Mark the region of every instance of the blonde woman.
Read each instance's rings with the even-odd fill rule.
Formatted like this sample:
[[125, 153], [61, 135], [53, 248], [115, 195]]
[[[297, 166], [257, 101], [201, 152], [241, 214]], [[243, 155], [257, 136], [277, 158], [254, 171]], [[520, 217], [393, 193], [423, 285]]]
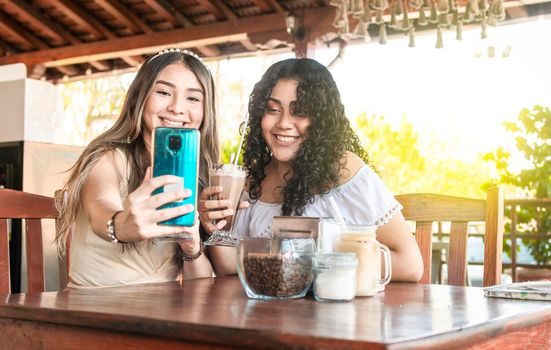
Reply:
[[[215, 106], [214, 83], [209, 71], [197, 56], [185, 50], [169, 49], [160, 52], [149, 59], [140, 69], [128, 92], [120, 115], [113, 127], [91, 142], [71, 169], [70, 176], [64, 187], [66, 197], [61, 208], [61, 225], [56, 241], [63, 251], [68, 234], [72, 231], [68, 288], [85, 288], [170, 281], [178, 279], [180, 274], [185, 278], [212, 276], [212, 267], [202, 249], [198, 223], [192, 228], [158, 225], [162, 221], [188, 213], [195, 209], [189, 205], [173, 208], [157, 210], [163, 204], [188, 197], [191, 193], [186, 189], [176, 192], [152, 195], [153, 189], [180, 181], [175, 176], [150, 177], [151, 133], [156, 126], [173, 126], [199, 129], [201, 133], [200, 189], [208, 185], [208, 167], [219, 159], [219, 145]], [[193, 239], [169, 242], [154, 239], [159, 236], [187, 232]]]

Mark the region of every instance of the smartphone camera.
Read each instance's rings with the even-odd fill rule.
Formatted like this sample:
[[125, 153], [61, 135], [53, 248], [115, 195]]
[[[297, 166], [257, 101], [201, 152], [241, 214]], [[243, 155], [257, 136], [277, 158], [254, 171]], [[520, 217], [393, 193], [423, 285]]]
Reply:
[[173, 151], [177, 151], [181, 149], [182, 143], [181, 137], [178, 135], [170, 135], [168, 140], [169, 142], [168, 143], [169, 149]]

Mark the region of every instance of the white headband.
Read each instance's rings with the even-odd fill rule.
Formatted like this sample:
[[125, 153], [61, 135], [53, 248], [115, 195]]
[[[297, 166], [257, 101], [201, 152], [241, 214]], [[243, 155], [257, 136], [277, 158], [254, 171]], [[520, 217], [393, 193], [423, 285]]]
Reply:
[[152, 57], [149, 59], [147, 63], [151, 62], [151, 61], [160, 56], [165, 54], [170, 53], [178, 52], [184, 55], [188, 55], [193, 57], [202, 62], [202, 59], [195, 53], [186, 49], [174, 48], [169, 48], [160, 51]]

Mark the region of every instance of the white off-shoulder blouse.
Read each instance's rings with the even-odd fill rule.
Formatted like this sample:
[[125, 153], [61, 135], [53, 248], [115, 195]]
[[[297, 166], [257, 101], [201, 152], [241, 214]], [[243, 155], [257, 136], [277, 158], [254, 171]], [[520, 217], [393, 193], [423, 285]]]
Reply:
[[[373, 225], [380, 227], [387, 223], [402, 207], [378, 175], [369, 166], [364, 166], [347, 182], [334, 188], [325, 194], [314, 196], [314, 203], [306, 203], [303, 216], [314, 217], [334, 217], [330, 197], [334, 199], [344, 219], [345, 223], [355, 225]], [[271, 225], [273, 216], [281, 215], [281, 203], [268, 203], [258, 200], [252, 202], [248, 208], [240, 210], [237, 215], [237, 219], [233, 231], [234, 236], [239, 238], [246, 237], [270, 237], [272, 229]], [[251, 200], [246, 191], [243, 195], [242, 200]]]

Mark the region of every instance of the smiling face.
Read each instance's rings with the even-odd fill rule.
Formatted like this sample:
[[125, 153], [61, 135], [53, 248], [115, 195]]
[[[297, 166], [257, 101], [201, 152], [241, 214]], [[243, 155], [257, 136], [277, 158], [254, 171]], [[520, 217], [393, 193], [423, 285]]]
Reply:
[[293, 114], [292, 106], [296, 99], [296, 94], [298, 82], [294, 80], [279, 80], [273, 88], [267, 103], [266, 113], [262, 118], [261, 124], [262, 134], [265, 141], [272, 154], [272, 160], [281, 163], [288, 163], [294, 158], [295, 154], [299, 149], [306, 136], [307, 129], [311, 123], [310, 117]]
[[160, 72], [146, 101], [143, 116], [145, 125], [144, 136], [145, 142], [149, 149], [151, 142], [151, 132], [158, 126], [172, 127], [199, 128], [203, 120], [204, 112], [204, 92], [202, 87], [195, 74], [182, 63], [175, 63], [167, 66]]

